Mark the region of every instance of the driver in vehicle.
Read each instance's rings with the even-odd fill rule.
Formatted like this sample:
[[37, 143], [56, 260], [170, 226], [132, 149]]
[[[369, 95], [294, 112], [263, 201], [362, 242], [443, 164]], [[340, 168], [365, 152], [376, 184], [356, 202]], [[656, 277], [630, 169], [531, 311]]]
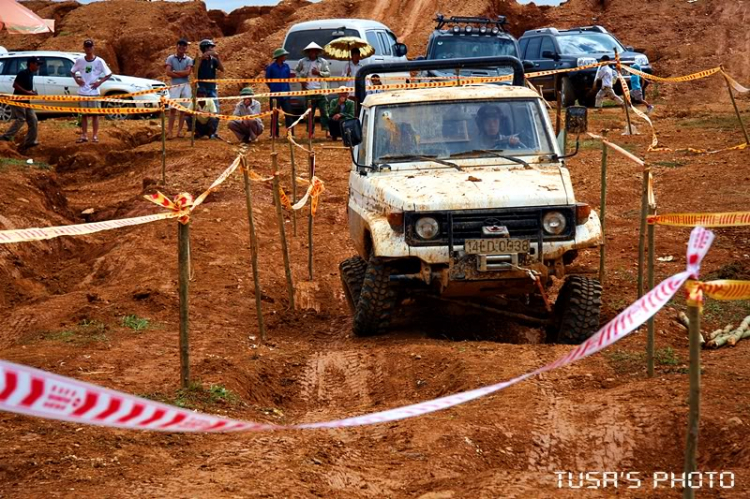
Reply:
[[501, 149], [509, 147], [522, 147], [522, 143], [516, 134], [504, 135], [502, 132], [502, 124], [507, 123], [507, 120], [498, 106], [489, 104], [485, 104], [479, 109], [476, 116], [476, 121], [479, 132], [477, 139], [478, 143], [476, 149]]

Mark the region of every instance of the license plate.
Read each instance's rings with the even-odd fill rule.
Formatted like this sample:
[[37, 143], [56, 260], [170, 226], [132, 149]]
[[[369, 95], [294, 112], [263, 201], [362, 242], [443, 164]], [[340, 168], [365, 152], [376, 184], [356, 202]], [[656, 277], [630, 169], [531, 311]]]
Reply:
[[496, 254], [523, 253], [528, 253], [530, 248], [530, 241], [525, 239], [497, 238], [493, 239], [467, 239], [464, 244], [464, 249], [467, 254], [483, 254], [487, 255]]

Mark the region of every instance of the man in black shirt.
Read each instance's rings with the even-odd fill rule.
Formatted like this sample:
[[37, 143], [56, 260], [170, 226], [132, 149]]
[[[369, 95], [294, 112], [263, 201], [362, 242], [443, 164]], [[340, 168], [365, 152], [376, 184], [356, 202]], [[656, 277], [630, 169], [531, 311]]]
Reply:
[[[29, 129], [21, 149], [24, 150], [38, 145], [37, 138], [37, 118], [34, 110], [22, 107], [12, 106], [13, 119], [13, 123], [6, 133], [0, 137], [0, 140], [11, 141], [15, 135], [23, 126], [25, 121]], [[14, 95], [38, 95], [34, 90], [33, 83], [34, 74], [39, 68], [40, 60], [36, 57], [30, 57], [27, 62], [27, 68], [20, 71], [17, 75], [13, 83]]]
[[[224, 72], [224, 67], [215, 49], [216, 45], [211, 39], [205, 39], [200, 42], [199, 47], [202, 54], [200, 58], [195, 61], [198, 66], [198, 80], [209, 80], [217, 78], [217, 70]], [[197, 88], [202, 89], [206, 92], [206, 96], [216, 98], [218, 97], [217, 84], [213, 82], [199, 82]], [[220, 101], [217, 99], [213, 99], [218, 113], [220, 113]]]

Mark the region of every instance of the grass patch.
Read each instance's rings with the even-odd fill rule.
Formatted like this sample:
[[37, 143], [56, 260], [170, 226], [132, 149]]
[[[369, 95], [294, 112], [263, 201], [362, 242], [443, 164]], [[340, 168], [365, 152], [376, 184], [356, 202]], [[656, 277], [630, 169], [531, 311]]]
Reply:
[[122, 318], [121, 323], [122, 326], [131, 329], [136, 332], [147, 330], [150, 326], [150, 320], [147, 318], [138, 317], [137, 315], [127, 315]]
[[737, 324], [750, 314], [750, 301], [719, 301], [707, 298], [704, 305], [703, 311], [703, 315], [707, 321], [716, 322], [722, 324]]
[[709, 128], [739, 130], [739, 124], [736, 115], [714, 115], [716, 116], [711, 116], [687, 120], [681, 124], [683, 126], [693, 128]]
[[671, 161], [658, 161], [654, 163], [657, 166], [661, 166], [669, 168], [679, 168], [684, 166], [688, 163], [687, 162], [679, 160], [675, 160]]
[[143, 397], [188, 409], [195, 409], [207, 406], [219, 405], [228, 406], [235, 406], [241, 404], [241, 399], [233, 392], [220, 384], [213, 384], [206, 388], [198, 381], [192, 381], [188, 387], [177, 390], [173, 396], [166, 395], [157, 393], [153, 394], [142, 394]]
[[[646, 353], [641, 351], [623, 350], [618, 349], [611, 352], [607, 355], [609, 361], [616, 373], [622, 374], [640, 371], [646, 369]], [[655, 366], [676, 366], [682, 364], [682, 361], [670, 346], [665, 348], [657, 349], [654, 353]]]
[[44, 333], [42, 339], [49, 341], [55, 341], [79, 345], [102, 342], [106, 342], [110, 341], [106, 333], [107, 326], [103, 323], [93, 320], [85, 319], [72, 328], [60, 331]]
[[602, 142], [598, 140], [582, 140], [579, 144], [579, 150], [602, 150]]
[[0, 158], [0, 171], [6, 171], [10, 168], [17, 168], [21, 169], [28, 170], [32, 168], [40, 170], [51, 170], [51, 166], [47, 163], [43, 162], [36, 162], [36, 161], [31, 164], [27, 163], [27, 160], [23, 159], [7, 158]]

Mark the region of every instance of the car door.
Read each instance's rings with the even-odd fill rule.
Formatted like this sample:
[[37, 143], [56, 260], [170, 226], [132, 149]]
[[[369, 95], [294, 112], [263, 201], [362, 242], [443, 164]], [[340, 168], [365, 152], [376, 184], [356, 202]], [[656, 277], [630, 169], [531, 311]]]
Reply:
[[[27, 68], [28, 55], [24, 57], [16, 57], [5, 59], [2, 70], [2, 81], [0, 81], [0, 92], [5, 93], [13, 94], [14, 92], [13, 84], [18, 73]], [[40, 76], [39, 77], [39, 70], [35, 75], [33, 81], [33, 89], [37, 91], [37, 94], [44, 95], [44, 91]], [[42, 105], [46, 102], [40, 101], [28, 101], [33, 104]]]
[[368, 59], [374, 63], [380, 63], [385, 62], [385, 56], [384, 51], [376, 30], [367, 30], [366, 33], [366, 38], [369, 44], [373, 47], [375, 51], [374, 55]]
[[[43, 57], [39, 72], [38, 78], [41, 84], [44, 95], [77, 95], [78, 86], [70, 72], [74, 62], [70, 58], [55, 56]], [[77, 107], [78, 103], [74, 101], [57, 102], [55, 105], [67, 107]]]
[[9, 58], [0, 59], [0, 93], [5, 94], [13, 94], [13, 82], [14, 76], [11, 75], [9, 71], [10, 66], [13, 59]]
[[[546, 71], [558, 69], [557, 51], [551, 36], [544, 36], [539, 38], [541, 39], [538, 56], [534, 56], [538, 64], [534, 68], [538, 71]], [[555, 82], [555, 74], [538, 78], [536, 85], [545, 87], [543, 89], [553, 89]]]

